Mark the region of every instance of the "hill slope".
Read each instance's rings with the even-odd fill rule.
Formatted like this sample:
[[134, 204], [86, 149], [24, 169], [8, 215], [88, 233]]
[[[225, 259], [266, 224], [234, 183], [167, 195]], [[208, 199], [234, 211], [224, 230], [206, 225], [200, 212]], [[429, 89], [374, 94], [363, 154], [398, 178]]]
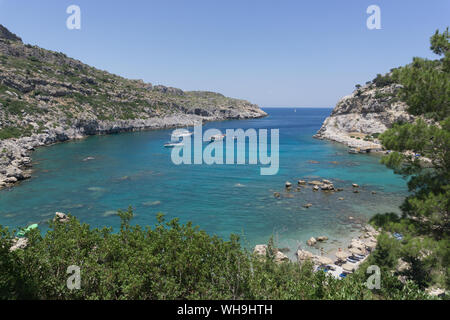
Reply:
[[232, 119], [259, 118], [267, 115], [258, 106], [243, 100], [228, 98], [218, 93], [197, 91], [185, 92], [179, 89], [146, 83], [141, 80], [131, 80], [91, 67], [63, 54], [24, 44], [20, 38], [0, 24], [0, 188], [28, 177], [30, 172], [22, 170], [30, 165], [29, 152], [37, 146], [78, 138], [88, 135], [189, 125], [193, 125], [201, 120], [210, 121]]

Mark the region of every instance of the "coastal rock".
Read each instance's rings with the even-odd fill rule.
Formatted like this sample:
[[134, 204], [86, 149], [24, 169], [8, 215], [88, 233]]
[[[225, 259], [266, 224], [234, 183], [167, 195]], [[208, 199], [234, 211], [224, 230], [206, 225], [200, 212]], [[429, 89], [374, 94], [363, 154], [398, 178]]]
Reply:
[[259, 244], [261, 245], [256, 245], [253, 252], [254, 252], [254, 254], [262, 256], [265, 256], [267, 251], [267, 245], [263, 244]]
[[321, 190], [328, 191], [333, 191], [334, 189], [334, 188], [333, 184], [324, 184], [320, 186]]
[[306, 241], [308, 242], [306, 242], [308, 246], [314, 246], [317, 242], [317, 240], [313, 237], [312, 237], [308, 240]]
[[17, 250], [20, 249], [25, 249], [28, 245], [28, 239], [26, 238], [16, 238], [12, 240], [12, 245], [9, 250], [12, 252]]
[[70, 221], [70, 218], [65, 214], [60, 212], [56, 212], [54, 219], [55, 222], [66, 223]]
[[359, 185], [355, 183], [353, 183], [352, 186], [354, 188], [359, 188]]
[[[275, 254], [274, 261], [277, 263], [281, 263], [289, 261], [289, 259], [281, 250], [277, 249], [275, 249]], [[256, 245], [253, 252], [257, 255], [263, 257], [265, 257], [267, 253], [267, 249], [268, 249], [267, 245], [263, 244], [259, 245]]]
[[326, 236], [320, 236], [316, 238], [317, 241], [322, 242], [328, 240], [328, 237]]
[[305, 204], [303, 207], [305, 208], [309, 208], [313, 205], [310, 203]]
[[281, 263], [290, 261], [289, 260], [289, 258], [283, 253], [279, 250], [277, 250], [274, 260], [277, 263]]
[[309, 252], [310, 251], [302, 250], [301, 249], [297, 251], [297, 259], [300, 264], [304, 263], [305, 261], [312, 260], [314, 256], [313, 253]]
[[407, 113], [408, 106], [404, 103], [395, 98], [402, 85], [394, 84], [379, 88], [373, 83], [368, 84], [356, 90], [350, 95], [346, 96], [339, 100], [330, 116], [324, 122], [322, 126], [314, 137], [320, 139], [325, 139], [335, 141], [346, 145], [353, 148], [365, 148], [382, 149], [381, 145], [376, 138], [370, 139], [364, 139], [365, 136], [376, 135], [382, 133], [398, 121], [405, 122], [410, 122], [414, 121], [414, 117]]
[[317, 191], [321, 189], [320, 188], [318, 185], [316, 185], [313, 187], [313, 191]]
[[298, 180], [298, 185], [305, 185], [306, 183], [306, 181], [304, 180]]
[[285, 183], [285, 187], [287, 188], [291, 188], [292, 187], [292, 183], [288, 181], [286, 182]]

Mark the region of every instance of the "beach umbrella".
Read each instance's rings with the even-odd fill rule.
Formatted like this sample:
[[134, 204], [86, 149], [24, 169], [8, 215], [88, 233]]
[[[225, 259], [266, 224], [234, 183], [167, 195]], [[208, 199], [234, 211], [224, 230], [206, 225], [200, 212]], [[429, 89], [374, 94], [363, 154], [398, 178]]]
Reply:
[[353, 254], [357, 254], [362, 255], [364, 254], [364, 251], [359, 248], [353, 247], [348, 250]]
[[353, 272], [354, 267], [355, 266], [349, 263], [346, 263], [342, 265], [343, 270], [349, 272]]
[[324, 256], [319, 256], [315, 259], [320, 265], [324, 265], [331, 264], [333, 263], [332, 259], [329, 258]]
[[368, 241], [366, 243], [365, 241], [365, 246], [370, 249], [375, 249], [377, 245], [377, 243], [376, 242]]
[[354, 248], [361, 249], [362, 251], [365, 247], [364, 243], [363, 243], [360, 241], [352, 241], [351, 243], [351, 247]]
[[335, 254], [336, 257], [340, 260], [346, 260], [346, 259], [350, 254], [347, 252], [341, 251], [337, 251]]

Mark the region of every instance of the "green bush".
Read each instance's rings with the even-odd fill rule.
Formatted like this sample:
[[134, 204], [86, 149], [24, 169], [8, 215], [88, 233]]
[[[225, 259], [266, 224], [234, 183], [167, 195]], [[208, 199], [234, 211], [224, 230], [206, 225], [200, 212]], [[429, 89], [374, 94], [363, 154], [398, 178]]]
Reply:
[[[10, 252], [12, 234], [8, 229], [0, 228], [0, 299], [373, 299], [373, 293], [365, 287], [366, 275], [363, 271], [352, 274], [342, 281], [328, 276], [323, 272], [313, 272], [311, 264], [306, 263], [302, 266], [289, 262], [278, 264], [274, 262], [275, 249], [269, 250], [267, 257], [258, 257], [241, 248], [238, 237], [233, 234], [228, 242], [207, 234], [191, 224], [182, 225], [175, 219], [166, 223], [162, 215], [158, 215], [156, 227], [152, 228], [131, 225], [132, 209], [117, 212], [121, 219], [120, 231], [113, 233], [111, 228], [93, 229], [72, 217], [68, 223], [50, 222], [50, 229], [44, 236], [36, 229], [27, 234], [30, 243], [27, 248]], [[68, 277], [67, 268], [72, 265], [80, 266], [81, 275], [81, 289], [69, 290], [66, 285]], [[388, 291], [381, 293], [384, 298], [391, 298]]]

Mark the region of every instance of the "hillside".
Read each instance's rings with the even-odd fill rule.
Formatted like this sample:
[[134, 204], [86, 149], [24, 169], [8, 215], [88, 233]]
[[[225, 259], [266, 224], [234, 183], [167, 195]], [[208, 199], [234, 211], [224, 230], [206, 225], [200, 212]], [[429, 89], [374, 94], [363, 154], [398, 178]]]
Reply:
[[26, 169], [30, 164], [30, 151], [39, 146], [72, 139], [81, 138], [87, 135], [111, 133], [126, 131], [163, 128], [178, 126], [193, 125], [201, 120], [210, 121], [232, 119], [259, 118], [267, 115], [258, 106], [243, 100], [228, 98], [219, 93], [196, 91], [185, 92], [180, 89], [147, 83], [141, 80], [130, 80], [89, 66], [64, 54], [25, 44], [18, 37], [0, 24], [0, 188], [29, 177], [31, 173]]

